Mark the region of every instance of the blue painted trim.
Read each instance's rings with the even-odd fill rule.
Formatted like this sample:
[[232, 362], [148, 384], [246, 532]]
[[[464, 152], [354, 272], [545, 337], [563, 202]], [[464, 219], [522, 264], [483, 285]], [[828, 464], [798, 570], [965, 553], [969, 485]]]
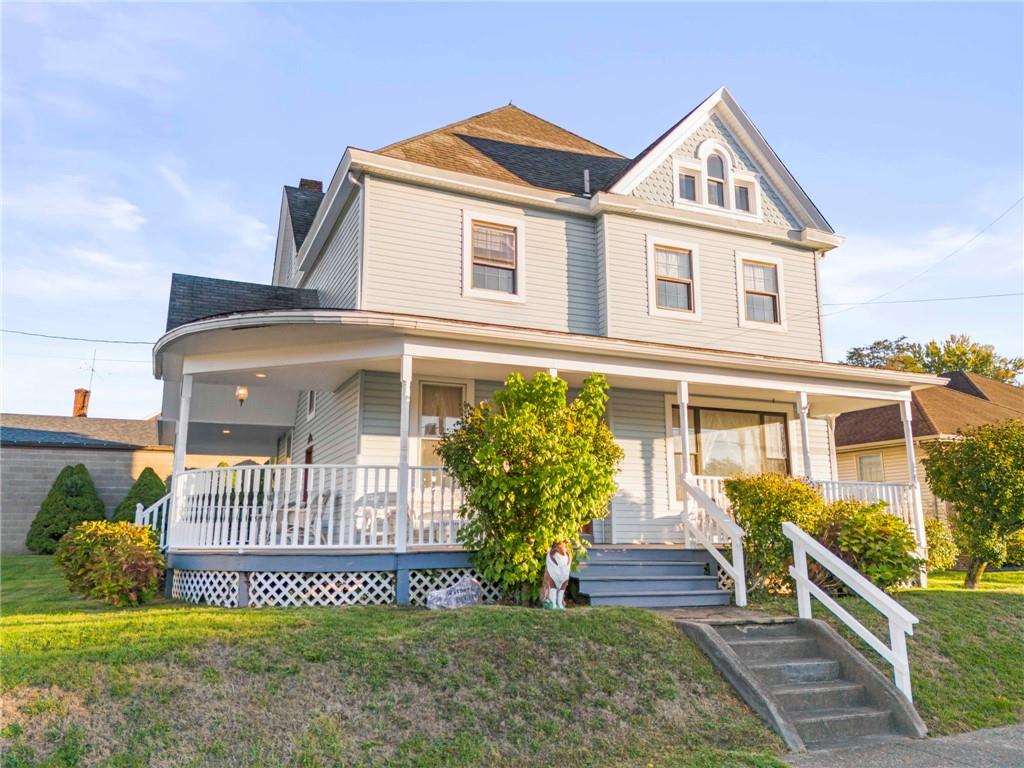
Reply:
[[249, 606], [249, 574], [244, 572], [239, 572], [237, 576], [238, 580], [238, 607], [243, 608]]
[[166, 599], [171, 599], [172, 595], [174, 569], [170, 567], [168, 558], [168, 566], [165, 570], [165, 582], [164, 595]]
[[396, 570], [396, 603], [400, 605], [408, 605], [410, 602], [410, 570], [403, 568]]
[[187, 553], [169, 552], [167, 556], [168, 572], [175, 568], [191, 570], [219, 570], [245, 572], [260, 571], [308, 572], [391, 571], [470, 567], [470, 552], [458, 550], [418, 551], [400, 553]]

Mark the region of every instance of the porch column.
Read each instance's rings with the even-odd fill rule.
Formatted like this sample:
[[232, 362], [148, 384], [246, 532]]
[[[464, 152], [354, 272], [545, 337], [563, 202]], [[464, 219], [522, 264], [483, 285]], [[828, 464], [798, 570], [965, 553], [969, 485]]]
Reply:
[[[690, 520], [690, 500], [687, 485], [690, 480], [690, 473], [689, 460], [690, 452], [688, 422], [688, 381], [677, 381], [677, 400], [679, 408], [681, 445], [683, 458], [679, 475], [676, 479], [676, 483], [682, 491], [683, 511], [686, 520]], [[684, 538], [684, 546], [688, 548], [692, 546], [691, 536], [688, 528], [684, 526], [683, 530]], [[670, 440], [668, 447], [670, 466], [674, 472], [672, 453], [673, 447]]]
[[835, 481], [839, 480], [837, 455], [836, 448], [835, 435], [836, 415], [830, 413], [827, 417], [830, 456], [831, 480]]
[[555, 378], [557, 378], [559, 374], [558, 373], [558, 369], [556, 368], [549, 368], [547, 372], [551, 376]]
[[808, 480], [813, 480], [813, 475], [811, 464], [811, 457], [809, 441], [808, 413], [809, 409], [808, 396], [805, 391], [798, 392], [798, 407], [800, 426], [802, 448], [804, 475]]
[[[181, 475], [185, 470], [185, 464], [193, 378], [192, 374], [184, 374], [182, 381], [178, 417], [176, 425], [172, 465], [171, 492], [171, 504], [165, 524], [168, 528], [167, 544], [169, 548], [178, 545], [181, 532], [174, 524], [181, 520], [181, 509], [183, 498]], [[167, 578], [171, 578], [169, 572]]]
[[403, 353], [400, 363], [400, 424], [399, 469], [395, 537], [396, 551], [403, 552], [407, 549], [409, 479], [410, 472], [409, 467], [410, 417], [412, 369], [412, 356]]
[[[912, 398], [900, 402], [900, 410], [904, 436], [908, 466], [908, 476], [910, 480], [913, 499], [913, 527], [919, 550], [919, 556], [923, 557], [927, 556], [927, 544], [924, 523], [923, 506], [917, 469], [914, 443], [912, 429]], [[927, 587], [926, 571], [923, 567], [920, 572], [921, 587]]]

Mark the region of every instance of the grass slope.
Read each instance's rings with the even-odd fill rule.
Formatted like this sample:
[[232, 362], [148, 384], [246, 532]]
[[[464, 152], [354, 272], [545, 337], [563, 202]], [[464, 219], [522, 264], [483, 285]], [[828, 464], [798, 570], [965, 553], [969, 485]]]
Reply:
[[[908, 589], [897, 592], [896, 599], [920, 620], [908, 641], [914, 701], [932, 736], [949, 735], [977, 729], [1024, 722], [1024, 571], [1006, 572], [985, 573], [979, 591], [962, 590], [963, 573], [945, 572], [929, 575], [929, 589]], [[842, 598], [839, 603], [887, 643], [888, 627], [884, 617], [859, 598]], [[892, 668], [813, 600], [814, 616], [830, 621], [889, 677]], [[762, 600], [755, 606], [774, 612], [795, 612], [794, 600]]]
[[2, 559], [3, 728], [4, 767], [49, 766], [478, 766], [776, 766], [781, 744], [733, 694], [702, 655], [667, 622], [644, 610], [578, 609], [563, 613], [496, 607], [441, 613], [389, 607], [283, 610], [220, 610], [164, 602], [133, 609], [109, 609], [68, 595], [49, 558], [15, 555]]

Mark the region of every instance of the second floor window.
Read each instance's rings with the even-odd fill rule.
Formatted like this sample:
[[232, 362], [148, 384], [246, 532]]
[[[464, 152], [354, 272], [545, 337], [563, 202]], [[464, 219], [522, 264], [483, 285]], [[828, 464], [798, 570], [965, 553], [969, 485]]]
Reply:
[[472, 288], [513, 294], [517, 292], [516, 278], [517, 260], [517, 231], [515, 227], [475, 220], [472, 223]]
[[737, 211], [751, 212], [750, 190], [747, 186], [737, 185], [735, 188], [735, 207]]
[[696, 200], [696, 194], [697, 178], [695, 174], [683, 172], [679, 176], [679, 195], [680, 199], [695, 202]]
[[661, 308], [691, 312], [694, 310], [694, 295], [692, 253], [687, 250], [665, 246], [655, 245], [654, 250], [656, 297], [656, 306]]
[[773, 264], [748, 261], [742, 261], [745, 316], [746, 321], [774, 324], [781, 324], [779, 282], [777, 266]]
[[712, 205], [723, 207], [725, 206], [725, 168], [723, 158], [718, 154], [711, 154], [707, 160], [707, 171], [708, 203]]

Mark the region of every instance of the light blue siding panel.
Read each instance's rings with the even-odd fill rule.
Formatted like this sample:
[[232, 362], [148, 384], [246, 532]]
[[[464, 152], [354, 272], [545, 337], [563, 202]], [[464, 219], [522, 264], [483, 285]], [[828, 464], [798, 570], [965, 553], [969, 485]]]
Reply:
[[361, 431], [363, 435], [397, 437], [400, 431], [400, 380], [397, 374], [381, 372], [364, 371], [362, 375], [361, 410]]
[[293, 463], [301, 463], [304, 459], [309, 437], [313, 438], [314, 462], [325, 464], [354, 464], [359, 450], [358, 410], [359, 406], [359, 379], [358, 374], [351, 377], [333, 392], [317, 392], [315, 414], [311, 419], [307, 419], [307, 395], [304, 391], [297, 397], [295, 425], [293, 431], [291, 459]]
[[359, 266], [362, 244], [362, 191], [352, 196], [347, 206], [340, 216], [317, 262], [300, 283], [302, 287], [317, 289], [320, 293], [320, 301], [322, 307], [351, 309], [358, 307], [359, 275]]

